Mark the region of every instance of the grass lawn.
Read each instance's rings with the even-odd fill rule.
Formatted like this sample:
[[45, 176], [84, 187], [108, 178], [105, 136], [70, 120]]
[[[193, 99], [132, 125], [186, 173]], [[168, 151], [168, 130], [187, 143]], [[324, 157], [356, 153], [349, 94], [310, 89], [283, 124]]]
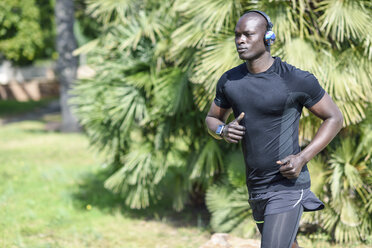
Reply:
[[[188, 209], [181, 213], [175, 213], [161, 206], [146, 210], [136, 211], [123, 207], [120, 199], [103, 188], [102, 183], [106, 177], [104, 171], [100, 165], [102, 159], [96, 152], [89, 148], [87, 138], [82, 134], [66, 134], [44, 131], [44, 121], [24, 121], [0, 127], [0, 247], [92, 247], [157, 248], [198, 247], [209, 239], [210, 235], [208, 224], [201, 216], [200, 212]], [[300, 234], [299, 240], [302, 247], [338, 247], [369, 247], [365, 245], [332, 245], [319, 239], [315, 243]]]
[[[85, 136], [81, 134], [64, 134], [43, 131], [44, 123], [35, 121], [25, 121], [0, 127], [0, 247], [135, 247], [198, 247], [207, 241], [209, 234], [204, 228], [199, 228], [195, 225], [173, 221], [175, 218], [160, 214], [153, 210], [145, 211], [133, 211], [121, 207], [120, 200], [109, 194], [102, 186], [103, 175], [100, 174], [100, 159], [95, 152], [88, 148], [88, 142]], [[192, 219], [192, 215], [188, 214], [181, 218]]]

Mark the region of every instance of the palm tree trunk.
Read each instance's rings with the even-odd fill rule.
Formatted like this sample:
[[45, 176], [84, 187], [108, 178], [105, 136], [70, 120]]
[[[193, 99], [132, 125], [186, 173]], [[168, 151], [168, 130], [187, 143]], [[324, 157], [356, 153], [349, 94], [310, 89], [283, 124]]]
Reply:
[[55, 6], [55, 13], [57, 32], [56, 46], [59, 56], [57, 63], [56, 70], [60, 85], [60, 100], [62, 119], [61, 131], [66, 132], [75, 132], [80, 130], [77, 119], [71, 111], [71, 106], [68, 102], [71, 97], [69, 91], [76, 78], [78, 63], [78, 58], [71, 53], [77, 48], [77, 43], [73, 32], [74, 16], [74, 5], [73, 0], [57, 0]]

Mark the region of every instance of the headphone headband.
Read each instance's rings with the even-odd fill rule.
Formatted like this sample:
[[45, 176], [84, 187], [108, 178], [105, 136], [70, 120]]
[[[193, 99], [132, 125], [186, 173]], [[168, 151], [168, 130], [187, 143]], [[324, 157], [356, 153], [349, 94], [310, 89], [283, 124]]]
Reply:
[[268, 25], [267, 26], [267, 31], [271, 31], [273, 26], [273, 25], [271, 21], [269, 16], [265, 13], [261, 11], [257, 10], [251, 10], [245, 13], [246, 14], [253, 12], [257, 13], [263, 16], [266, 20]]
[[267, 22], [266, 31], [264, 38], [264, 44], [267, 46], [271, 46], [274, 42], [276, 38], [275, 34], [272, 30], [273, 25], [268, 15], [265, 13], [261, 11], [257, 10], [251, 10], [247, 12], [244, 15], [248, 13], [254, 12], [259, 14], [265, 18]]

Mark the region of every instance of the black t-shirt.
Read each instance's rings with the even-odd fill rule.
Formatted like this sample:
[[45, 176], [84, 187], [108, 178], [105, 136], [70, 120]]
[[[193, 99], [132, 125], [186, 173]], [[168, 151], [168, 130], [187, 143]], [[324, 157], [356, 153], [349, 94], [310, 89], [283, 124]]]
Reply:
[[265, 72], [254, 74], [250, 73], [244, 63], [224, 73], [218, 81], [216, 91], [215, 104], [222, 108], [232, 108], [236, 118], [242, 111], [246, 114], [240, 124], [246, 127], [246, 131], [241, 143], [246, 166], [246, 182], [249, 191], [257, 193], [290, 189], [296, 189], [310, 187], [310, 177], [306, 164], [303, 168], [298, 178], [290, 180], [281, 175], [277, 161], [289, 155], [300, 153], [300, 148], [298, 140], [299, 122], [303, 106], [310, 108], [322, 98], [325, 92], [313, 74], [299, 69], [283, 61], [279, 57], [275, 57], [272, 66]]

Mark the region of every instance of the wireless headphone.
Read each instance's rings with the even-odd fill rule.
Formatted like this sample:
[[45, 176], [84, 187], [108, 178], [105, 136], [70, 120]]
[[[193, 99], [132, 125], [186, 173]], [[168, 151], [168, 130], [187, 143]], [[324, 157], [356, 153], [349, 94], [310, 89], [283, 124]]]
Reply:
[[273, 25], [271, 21], [269, 16], [265, 13], [261, 11], [256, 10], [252, 10], [245, 13], [246, 14], [252, 12], [253, 12], [257, 13], [261, 15], [266, 19], [267, 23], [267, 27], [266, 32], [264, 38], [264, 42], [266, 46], [271, 46], [274, 42], [276, 38], [275, 34], [272, 30]]

